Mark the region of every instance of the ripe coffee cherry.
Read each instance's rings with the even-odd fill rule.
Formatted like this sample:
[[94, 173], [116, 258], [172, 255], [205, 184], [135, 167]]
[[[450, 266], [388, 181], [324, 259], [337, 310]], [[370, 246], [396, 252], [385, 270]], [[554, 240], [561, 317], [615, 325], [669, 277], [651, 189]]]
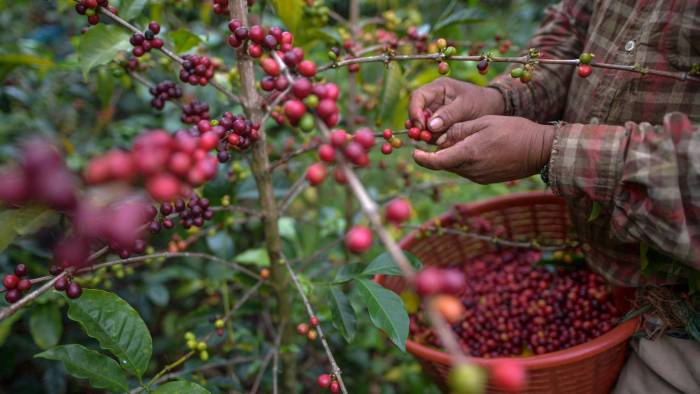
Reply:
[[312, 164], [307, 170], [306, 175], [307, 182], [313, 186], [320, 185], [325, 179], [327, 175], [327, 170], [325, 166], [321, 163]]
[[158, 175], [149, 178], [146, 183], [146, 188], [151, 196], [158, 201], [164, 202], [171, 201], [178, 197], [180, 192], [181, 184], [179, 180], [173, 176], [166, 173]]
[[408, 137], [414, 140], [419, 140], [420, 138], [421, 130], [417, 127], [410, 127], [407, 131], [407, 133]]
[[390, 141], [393, 136], [393, 134], [392, 130], [387, 128], [382, 133], [383, 138], [388, 141]]
[[439, 74], [444, 75], [446, 75], [450, 70], [449, 64], [445, 62], [440, 62], [438, 65], [438, 70]]
[[459, 295], [465, 290], [466, 286], [466, 280], [464, 274], [461, 270], [455, 269], [443, 269], [442, 272], [442, 291], [449, 294], [455, 295]]
[[18, 264], [15, 268], [15, 275], [19, 276], [17, 277], [22, 277], [28, 274], [28, 270], [25, 264]]
[[317, 338], [318, 334], [316, 330], [310, 329], [306, 336], [308, 340], [313, 341]]
[[353, 140], [361, 145], [367, 150], [371, 149], [375, 145], [375, 140], [373, 132], [367, 128], [362, 128], [356, 132], [353, 136]]
[[258, 44], [262, 43], [265, 37], [265, 32], [264, 28], [258, 25], [254, 25], [250, 27], [249, 32], [249, 38], [254, 42]]
[[149, 31], [150, 31], [154, 34], [158, 34], [160, 31], [160, 25], [155, 21], [151, 21], [148, 26]]
[[269, 75], [275, 77], [280, 75], [280, 68], [277, 62], [272, 58], [266, 58], [261, 60], [261, 66], [264, 72]]
[[309, 327], [308, 324], [304, 323], [301, 323], [297, 325], [296, 330], [299, 335], [307, 336], [305, 335], [307, 335], [309, 331]]
[[381, 152], [386, 155], [390, 155], [392, 153], [393, 149], [392, 145], [388, 143], [383, 143], [381, 146]]
[[13, 274], [8, 274], [10, 275], [6, 275], [3, 279], [3, 286], [7, 289], [15, 289], [18, 285], [20, 280], [18, 276]]
[[525, 368], [516, 360], [504, 358], [493, 364], [490, 369], [490, 380], [497, 387], [510, 393], [518, 393], [524, 390], [527, 383], [527, 374]]
[[316, 381], [319, 387], [324, 388], [328, 388], [333, 380], [329, 374], [322, 374], [318, 376]]
[[284, 110], [285, 114], [292, 124], [296, 124], [299, 120], [306, 112], [306, 107], [302, 102], [298, 100], [293, 99], [287, 101], [284, 106]]
[[26, 279], [22, 279], [18, 284], [17, 289], [22, 292], [27, 290], [31, 288], [32, 284], [30, 280]]
[[334, 130], [330, 135], [330, 141], [332, 145], [338, 148], [343, 148], [341, 147], [345, 146], [348, 141], [348, 134], [343, 130]]
[[205, 151], [209, 151], [215, 148], [219, 141], [219, 137], [213, 132], [205, 132], [200, 136], [198, 146]]
[[310, 319], [310, 324], [315, 327], [319, 325], [319, 321], [317, 317], [316, 316], [312, 316]]
[[287, 89], [289, 82], [287, 78], [283, 77], [278, 77], [275, 81], [275, 89], [279, 91], [283, 91]]
[[75, 282], [71, 282], [68, 286], [66, 290], [66, 295], [71, 299], [75, 299], [81, 296], [82, 292], [82, 288], [79, 284]]
[[266, 76], [261, 79], [260, 83], [260, 87], [265, 91], [271, 91], [275, 89], [275, 83], [276, 79], [270, 76]]
[[15, 289], [11, 289], [7, 291], [5, 295], [5, 299], [8, 303], [12, 304], [19, 301], [21, 298], [21, 293], [19, 290]]
[[272, 35], [271, 34], [266, 36], [265, 37], [262, 43], [263, 46], [268, 49], [272, 49], [276, 48], [278, 44], [278, 40]]
[[363, 163], [367, 155], [363, 146], [356, 142], [352, 141], [345, 146], [344, 153], [347, 159], [348, 159], [354, 164], [359, 166]]
[[581, 64], [577, 69], [578, 75], [583, 78], [585, 78], [589, 76], [592, 72], [592, 68], [590, 65], [586, 64]]
[[432, 134], [430, 131], [426, 130], [422, 130], [420, 133], [420, 140], [427, 142], [429, 142], [432, 138]]
[[415, 284], [415, 289], [420, 296], [429, 296], [441, 292], [443, 289], [443, 276], [441, 270], [438, 268], [429, 266], [424, 268], [416, 275]]
[[68, 284], [68, 281], [66, 277], [64, 276], [59, 278], [58, 278], [54, 284], [54, 286], [55, 290], [62, 291], [63, 291], [67, 288]]
[[464, 306], [458, 298], [450, 295], [437, 295], [433, 300], [433, 306], [440, 312], [443, 317], [449, 324], [454, 325], [461, 321], [464, 316], [465, 312]]
[[334, 170], [334, 178], [337, 184], [346, 184], [347, 182], [347, 178], [344, 172], [340, 167], [336, 167]]
[[262, 57], [263, 49], [260, 45], [255, 44], [250, 44], [248, 47], [248, 53], [251, 57], [256, 58]]
[[306, 78], [300, 78], [295, 80], [292, 86], [292, 92], [297, 98], [302, 99], [306, 98], [311, 93], [312, 87], [312, 83]]
[[330, 117], [338, 112], [338, 108], [335, 101], [328, 99], [322, 99], [317, 106], [316, 111], [321, 118], [326, 119], [330, 118]]
[[340, 392], [340, 386], [338, 382], [336, 381], [332, 381], [329, 387], [331, 393], [335, 394]]
[[409, 219], [411, 215], [411, 205], [406, 199], [402, 198], [395, 198], [388, 203], [385, 210], [385, 217], [388, 222], [398, 225], [405, 221]]
[[448, 377], [448, 381], [451, 392], [455, 394], [469, 394], [480, 393], [484, 391], [484, 387], [486, 383], [486, 375], [483, 370], [479, 366], [472, 364], [462, 364], [454, 367]]
[[297, 71], [302, 75], [306, 77], [312, 77], [316, 75], [316, 65], [312, 62], [308, 60], [302, 60], [297, 66]]
[[263, 279], [269, 279], [269, 278], [271, 274], [270, 270], [266, 268], [264, 268], [260, 270], [260, 277]]
[[336, 152], [335, 148], [328, 144], [322, 144], [321, 146], [320, 144], [318, 151], [318, 155], [320, 160], [327, 163], [331, 163], [335, 162], [335, 158]]
[[345, 237], [345, 244], [347, 248], [350, 252], [357, 253], [362, 253], [366, 251], [371, 247], [373, 239], [372, 233], [370, 229], [364, 226], [356, 225], [351, 228], [348, 232]]
[[479, 73], [483, 75], [487, 73], [488, 71], [488, 69], [489, 63], [487, 59], [482, 59], [477, 65], [477, 69]]

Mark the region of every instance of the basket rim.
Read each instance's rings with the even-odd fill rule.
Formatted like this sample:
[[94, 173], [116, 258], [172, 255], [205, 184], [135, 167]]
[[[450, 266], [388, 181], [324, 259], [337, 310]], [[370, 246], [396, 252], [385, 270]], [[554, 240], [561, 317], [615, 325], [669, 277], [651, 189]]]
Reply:
[[[540, 355], [525, 357], [506, 357], [492, 358], [466, 357], [469, 361], [485, 367], [489, 367], [504, 359], [516, 360], [529, 370], [544, 369], [573, 363], [585, 359], [589, 359], [614, 347], [628, 340], [638, 328], [641, 320], [639, 315], [618, 325], [606, 333], [587, 342], [565, 349]], [[539, 203], [556, 203], [563, 204], [563, 200], [548, 191], [514, 193], [467, 204], [457, 204], [462, 210], [469, 211], [495, 210], [516, 205], [525, 205]], [[452, 361], [450, 355], [440, 350], [428, 347], [408, 339], [406, 339], [406, 349], [417, 358], [444, 365], [451, 365]], [[398, 243], [402, 249], [407, 249], [416, 239], [419, 229], [415, 229], [408, 234]], [[443, 221], [453, 217], [454, 208], [438, 217]], [[373, 278], [377, 283], [383, 286], [385, 275], [377, 275]]]

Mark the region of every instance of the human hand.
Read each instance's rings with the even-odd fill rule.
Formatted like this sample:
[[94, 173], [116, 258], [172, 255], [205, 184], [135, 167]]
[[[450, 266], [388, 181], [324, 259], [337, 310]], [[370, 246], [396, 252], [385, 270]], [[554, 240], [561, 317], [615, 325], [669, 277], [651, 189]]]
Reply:
[[441, 149], [433, 153], [415, 149], [413, 156], [415, 161], [421, 166], [435, 170], [447, 170], [481, 184], [500, 182], [521, 178], [537, 174], [549, 159], [554, 136], [554, 127], [536, 123], [521, 117], [499, 116], [492, 115], [452, 125], [436, 142]]
[[[456, 123], [475, 119], [487, 115], [501, 115], [504, 110], [503, 96], [499, 91], [493, 88], [487, 88], [445, 77], [442, 77], [415, 90], [411, 95], [409, 107], [409, 115], [412, 120], [423, 129], [427, 129], [434, 133], [442, 133]], [[424, 110], [429, 110], [432, 114], [425, 125]]]

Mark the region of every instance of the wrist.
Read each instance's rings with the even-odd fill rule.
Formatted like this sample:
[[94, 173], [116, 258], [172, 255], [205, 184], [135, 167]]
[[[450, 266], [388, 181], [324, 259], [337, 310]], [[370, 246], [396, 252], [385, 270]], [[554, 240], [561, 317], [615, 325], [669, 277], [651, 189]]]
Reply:
[[503, 95], [500, 90], [494, 87], [489, 86], [484, 88], [484, 94], [487, 105], [488, 111], [489, 113], [484, 115], [504, 115], [505, 109], [505, 99]]

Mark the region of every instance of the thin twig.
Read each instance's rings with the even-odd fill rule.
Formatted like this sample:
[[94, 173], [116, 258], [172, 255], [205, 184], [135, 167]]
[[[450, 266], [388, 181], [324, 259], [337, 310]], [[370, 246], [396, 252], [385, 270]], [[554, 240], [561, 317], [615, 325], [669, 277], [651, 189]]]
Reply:
[[314, 151], [318, 148], [319, 144], [317, 143], [310, 143], [299, 148], [289, 153], [285, 154], [278, 160], [270, 164], [270, 171], [272, 172], [277, 168], [287, 163], [291, 160], [301, 155], [303, 155], [309, 152]]
[[[276, 336], [274, 340], [274, 346], [268, 353], [264, 359], [261, 365], [260, 370], [254, 382], [253, 386], [249, 392], [251, 394], [257, 393], [265, 371], [271, 360], [274, 357], [278, 354], [281, 340], [282, 334], [287, 323], [288, 322], [284, 321], [280, 325]], [[276, 366], [273, 366], [273, 378], [276, 383]]]
[[284, 197], [279, 205], [279, 210], [281, 216], [289, 206], [296, 198], [308, 185], [305, 177], [301, 176], [295, 182]]
[[[98, 7], [99, 11], [119, 25], [133, 33], [140, 33], [143, 32], [135, 26], [110, 11], [105, 7]], [[233, 93], [216, 82], [217, 81], [210, 80], [208, 84], [212, 86], [224, 94], [232, 103], [237, 103], [241, 100]], [[171, 59], [181, 65], [185, 62], [185, 60], [164, 46], [164, 47], [156, 49], [158, 50]]]
[[[126, 72], [135, 80], [145, 86], [150, 90], [152, 88], [156, 85], [150, 81], [144, 76], [137, 72], [133, 71]], [[177, 99], [168, 100], [181, 109], [183, 109], [184, 105], [181, 101]]]
[[[342, 393], [347, 394], [348, 392], [342, 378], [342, 372], [338, 365], [328, 344], [320, 324], [315, 327], [328, 359], [331, 365], [331, 369], [337, 380], [340, 386]], [[296, 274], [292, 268], [291, 265], [287, 259], [283, 257], [284, 264], [285, 264], [291, 278], [295, 285], [297, 290], [301, 297], [309, 317], [310, 318], [316, 315], [312, 307]]]

